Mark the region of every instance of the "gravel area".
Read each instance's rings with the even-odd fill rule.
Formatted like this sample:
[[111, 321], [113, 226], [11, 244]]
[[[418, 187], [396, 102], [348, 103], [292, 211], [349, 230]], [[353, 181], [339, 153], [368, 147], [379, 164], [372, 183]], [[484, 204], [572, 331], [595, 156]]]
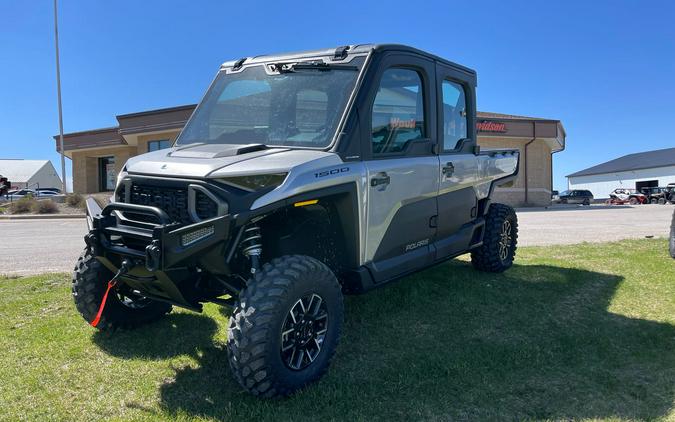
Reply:
[[[559, 244], [571, 244], [585, 242], [603, 242], [619, 240], [627, 238], [668, 237], [674, 206], [668, 205], [612, 206], [596, 205], [588, 207], [576, 206], [563, 206], [546, 209], [518, 209], [519, 225], [519, 246], [541, 246]], [[11, 275], [25, 275], [49, 272], [70, 272], [84, 245], [83, 237], [86, 232], [86, 220], [82, 219], [22, 220], [12, 220], [0, 221], [0, 274]]]

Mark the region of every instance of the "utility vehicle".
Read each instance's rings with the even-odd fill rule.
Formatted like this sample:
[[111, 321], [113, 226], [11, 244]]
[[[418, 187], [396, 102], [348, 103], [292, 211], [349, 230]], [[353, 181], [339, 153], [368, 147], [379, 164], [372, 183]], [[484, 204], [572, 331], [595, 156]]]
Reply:
[[609, 194], [610, 198], [606, 200], [606, 204], [611, 205], [622, 205], [627, 203], [631, 205], [636, 205], [643, 204], [648, 202], [647, 196], [642, 193], [638, 192], [634, 189], [622, 188], [617, 188]]
[[469, 251], [475, 269], [500, 273], [511, 266], [516, 252], [517, 220], [513, 208], [489, 200], [495, 186], [511, 181], [518, 172], [518, 150], [481, 151], [476, 142], [475, 71], [413, 48], [397, 45], [355, 45], [317, 51], [254, 57], [225, 62], [173, 147], [130, 158], [119, 175], [113, 202], [101, 209], [93, 199], [87, 200], [89, 230], [85, 250], [75, 266], [72, 289], [75, 305], [86, 321], [102, 330], [136, 326], [161, 317], [175, 305], [200, 312], [203, 303], [210, 302], [232, 307], [226, 348], [233, 375], [248, 392], [267, 397], [289, 394], [324, 375], [337, 347], [343, 320], [343, 293], [365, 291]]

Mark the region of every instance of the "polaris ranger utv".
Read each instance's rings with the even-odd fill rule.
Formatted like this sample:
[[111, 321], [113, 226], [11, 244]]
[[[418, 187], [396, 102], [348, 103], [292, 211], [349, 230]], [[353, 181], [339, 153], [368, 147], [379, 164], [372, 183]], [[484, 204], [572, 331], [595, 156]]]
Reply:
[[130, 158], [119, 175], [113, 201], [102, 209], [91, 199], [87, 201], [89, 233], [74, 272], [72, 289], [75, 305], [86, 321], [102, 330], [134, 327], [166, 315], [174, 305], [200, 312], [203, 303], [210, 302], [232, 307], [226, 346], [232, 373], [245, 390], [266, 397], [288, 394], [323, 376], [336, 349], [343, 322], [343, 292], [362, 292], [469, 251], [475, 269], [499, 273], [511, 267], [516, 250], [517, 222], [513, 208], [489, 200], [494, 187], [516, 177], [519, 158], [517, 150], [480, 151], [476, 143], [475, 71], [410, 47], [395, 45], [354, 45], [334, 49], [240, 59], [224, 63], [173, 147]]

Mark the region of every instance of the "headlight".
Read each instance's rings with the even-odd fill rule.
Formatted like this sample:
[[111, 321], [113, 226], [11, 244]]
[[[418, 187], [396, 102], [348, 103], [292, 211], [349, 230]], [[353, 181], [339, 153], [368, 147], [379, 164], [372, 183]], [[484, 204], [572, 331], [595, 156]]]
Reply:
[[222, 182], [241, 189], [251, 192], [263, 189], [265, 188], [276, 187], [282, 184], [288, 173], [278, 173], [276, 174], [253, 175], [247, 176], [241, 176], [224, 178], [218, 179]]

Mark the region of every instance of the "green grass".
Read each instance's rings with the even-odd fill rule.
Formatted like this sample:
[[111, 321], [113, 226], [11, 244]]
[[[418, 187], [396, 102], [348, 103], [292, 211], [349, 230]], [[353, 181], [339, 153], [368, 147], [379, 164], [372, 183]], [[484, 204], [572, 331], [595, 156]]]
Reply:
[[203, 315], [175, 309], [165, 320], [137, 330], [110, 334], [96, 332], [81, 319], [71, 302], [68, 275], [54, 275], [0, 280], [0, 419], [11, 420], [235, 420], [543, 420], [595, 419], [610, 420], [675, 420], [675, 262], [668, 257], [665, 240], [642, 240], [615, 243], [520, 249], [515, 267], [502, 275], [481, 274], [472, 270], [466, 259], [454, 260], [369, 293], [346, 298], [346, 324], [341, 345], [328, 374], [319, 383], [285, 400], [260, 400], [241, 392], [230, 374], [224, 349], [227, 314], [215, 306], [207, 305]]

